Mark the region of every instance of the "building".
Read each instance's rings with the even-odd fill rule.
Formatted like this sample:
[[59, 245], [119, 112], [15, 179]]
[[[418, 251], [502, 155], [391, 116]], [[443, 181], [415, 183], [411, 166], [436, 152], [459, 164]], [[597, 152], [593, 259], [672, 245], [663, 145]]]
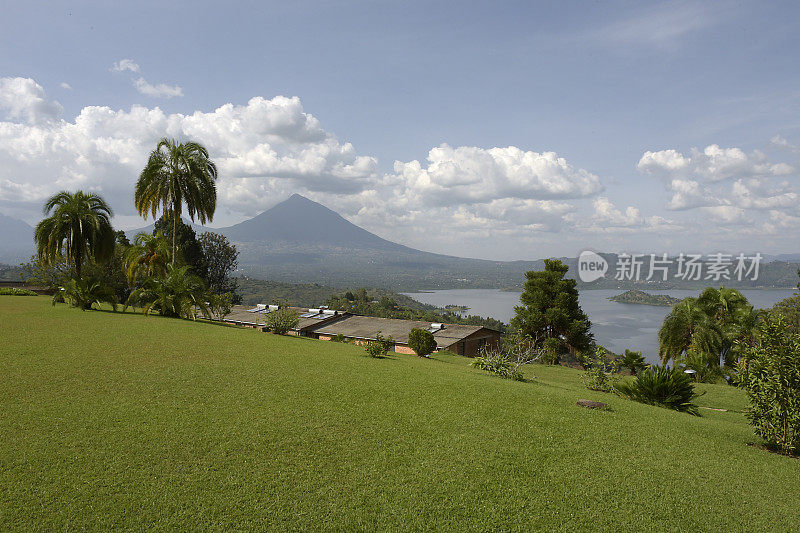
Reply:
[[[365, 344], [376, 339], [379, 332], [383, 338], [391, 337], [394, 342], [394, 351], [398, 353], [415, 354], [408, 344], [408, 340], [411, 330], [417, 328], [427, 330], [433, 334], [437, 344], [437, 351], [448, 350], [457, 354], [472, 357], [476, 357], [484, 346], [498, 346], [501, 336], [500, 332], [486, 327], [454, 324], [446, 324], [407, 320], [352, 315], [348, 313], [324, 308], [306, 308], [290, 307], [299, 314], [299, 323], [287, 334], [325, 340], [329, 340], [339, 335], [358, 344]], [[266, 324], [266, 315], [277, 310], [279, 306], [259, 304], [255, 306], [234, 305], [222, 321], [232, 324], [248, 327], [264, 329]]]
[[[266, 315], [277, 310], [279, 306], [259, 304], [255, 306], [233, 305], [230, 313], [223, 318], [224, 322], [247, 327], [262, 328], [266, 327]], [[310, 331], [315, 327], [326, 324], [336, 319], [342, 318], [346, 313], [325, 309], [315, 309], [290, 307], [300, 315], [298, 325], [287, 334], [298, 336], [311, 336]]]
[[353, 340], [360, 345], [376, 339], [378, 332], [384, 339], [391, 336], [394, 341], [394, 351], [398, 353], [415, 354], [408, 344], [408, 338], [411, 330], [417, 328], [427, 330], [433, 334], [437, 344], [437, 350], [448, 350], [457, 354], [472, 357], [476, 357], [484, 346], [497, 346], [500, 341], [501, 333], [486, 327], [454, 324], [445, 324], [396, 319], [349, 315], [345, 315], [335, 320], [307, 329], [306, 334], [322, 340], [329, 340], [338, 335]]

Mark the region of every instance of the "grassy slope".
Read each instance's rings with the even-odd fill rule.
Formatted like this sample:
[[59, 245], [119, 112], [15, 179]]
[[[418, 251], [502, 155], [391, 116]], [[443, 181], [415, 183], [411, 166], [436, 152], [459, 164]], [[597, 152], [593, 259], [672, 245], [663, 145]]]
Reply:
[[[748, 530], [788, 530], [795, 526], [800, 502], [800, 462], [745, 445], [755, 439], [740, 413], [705, 411], [702, 419], [583, 390], [575, 370], [534, 366], [536, 383], [506, 382], [471, 369], [462, 357], [428, 361], [402, 355], [378, 361], [364, 357], [362, 350], [348, 345], [268, 335], [251, 330], [128, 314], [77, 311], [62, 305], [52, 309], [45, 297], [0, 298], [0, 436], [0, 529], [133, 528], [386, 528], [480, 528]], [[702, 404], [741, 410], [745, 403], [738, 390], [710, 385]], [[574, 405], [580, 397], [609, 401], [612, 412], [588, 411]]]

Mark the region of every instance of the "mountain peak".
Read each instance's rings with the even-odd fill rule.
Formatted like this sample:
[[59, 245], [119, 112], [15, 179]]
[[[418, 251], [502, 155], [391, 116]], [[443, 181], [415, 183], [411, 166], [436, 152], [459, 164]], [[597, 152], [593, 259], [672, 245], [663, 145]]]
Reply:
[[344, 248], [394, 250], [405, 249], [404, 246], [385, 240], [351, 223], [334, 211], [323, 205], [299, 194], [293, 195], [251, 219], [218, 231], [235, 242], [253, 242], [266, 243], [273, 242], [294, 243], [306, 245], [326, 245]]

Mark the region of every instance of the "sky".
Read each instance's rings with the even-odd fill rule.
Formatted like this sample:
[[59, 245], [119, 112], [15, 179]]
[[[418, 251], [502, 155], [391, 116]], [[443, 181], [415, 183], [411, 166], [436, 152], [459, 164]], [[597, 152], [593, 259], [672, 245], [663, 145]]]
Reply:
[[658, 253], [796, 253], [800, 218], [800, 5], [794, 2], [464, 2], [303, 1], [277, 2], [1, 2], [0, 37], [0, 212], [36, 224], [45, 198], [60, 190], [90, 190], [104, 195], [115, 211], [114, 225], [122, 230], [145, 226], [133, 207], [133, 187], [149, 153], [162, 136], [201, 142], [219, 166], [218, 209], [210, 226], [222, 227], [244, 220], [299, 192], [384, 238], [429, 251], [501, 261], [577, 254], [583, 250]]

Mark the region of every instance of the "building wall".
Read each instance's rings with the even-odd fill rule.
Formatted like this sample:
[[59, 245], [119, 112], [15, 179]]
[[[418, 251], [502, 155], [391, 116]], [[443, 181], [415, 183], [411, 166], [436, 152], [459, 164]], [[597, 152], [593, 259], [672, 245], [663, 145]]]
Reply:
[[328, 335], [321, 334], [316, 337], [320, 340], [330, 341], [332, 338], [332, 336]]
[[416, 352], [408, 346], [407, 345], [399, 344], [395, 344], [394, 347], [394, 352], [399, 353], [412, 355], [416, 355]]
[[499, 346], [500, 340], [500, 334], [490, 330], [479, 330], [466, 338], [447, 347], [446, 349], [454, 353], [470, 357], [475, 357], [479, 355], [482, 347], [495, 347]]

